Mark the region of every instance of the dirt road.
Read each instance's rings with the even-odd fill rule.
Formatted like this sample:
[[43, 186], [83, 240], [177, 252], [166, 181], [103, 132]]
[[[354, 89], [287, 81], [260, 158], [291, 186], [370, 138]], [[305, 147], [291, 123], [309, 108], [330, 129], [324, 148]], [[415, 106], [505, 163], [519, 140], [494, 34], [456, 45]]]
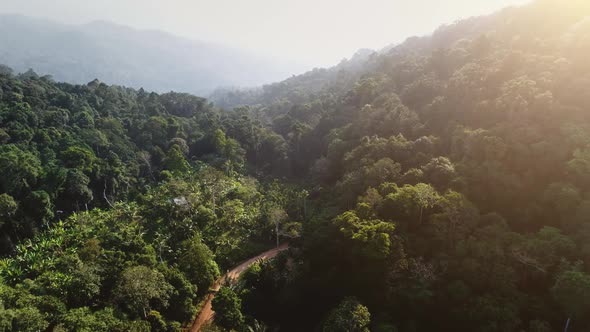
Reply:
[[[283, 244], [283, 245], [265, 252], [257, 256], [251, 258], [235, 267], [216, 281], [212, 288], [216, 292], [219, 290], [224, 280], [236, 281], [242, 273], [251, 265], [260, 259], [265, 260], [273, 258], [282, 251], [288, 249], [288, 244]], [[214, 291], [208, 295], [202, 308], [198, 314], [189, 331], [192, 332], [199, 332], [203, 326], [212, 321], [214, 317], [214, 312], [212, 309], [212, 300], [214, 296]]]

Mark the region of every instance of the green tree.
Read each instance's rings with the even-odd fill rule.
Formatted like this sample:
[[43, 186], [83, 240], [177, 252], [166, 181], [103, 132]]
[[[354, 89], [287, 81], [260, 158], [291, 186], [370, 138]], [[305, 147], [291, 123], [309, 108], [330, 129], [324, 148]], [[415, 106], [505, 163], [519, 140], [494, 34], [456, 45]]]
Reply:
[[222, 287], [216, 294], [212, 302], [212, 307], [216, 314], [215, 319], [217, 324], [222, 327], [231, 330], [238, 330], [244, 325], [244, 317], [241, 311], [241, 301], [237, 294], [229, 287]]
[[445, 242], [448, 249], [454, 249], [459, 240], [465, 238], [473, 228], [475, 228], [479, 219], [479, 212], [475, 206], [463, 195], [457, 192], [450, 191], [445, 194], [440, 202], [442, 212], [433, 215], [433, 223], [438, 232], [437, 236]]
[[406, 185], [387, 195], [383, 207], [384, 215], [390, 218], [406, 222], [410, 225], [417, 222], [421, 226], [424, 218], [424, 211], [432, 208], [441, 202], [441, 198], [437, 191], [429, 184], [421, 183], [414, 185]]
[[90, 183], [90, 178], [78, 169], [72, 169], [68, 172], [65, 187], [65, 193], [70, 200], [76, 203], [76, 208], [79, 209], [79, 204], [85, 205], [92, 201], [94, 197], [92, 190], [88, 187]]
[[590, 311], [590, 276], [583, 272], [575, 269], [567, 270], [558, 275], [555, 283], [551, 290], [552, 295], [562, 308], [567, 316], [566, 328], [570, 324], [570, 320], [585, 317]]
[[424, 209], [432, 208], [440, 201], [440, 197], [437, 191], [431, 186], [423, 183], [420, 183], [414, 186], [415, 192], [415, 198], [420, 209], [419, 218], [419, 224], [422, 224], [423, 214]]
[[371, 317], [369, 310], [354, 298], [348, 298], [343, 300], [336, 308], [331, 311], [323, 324], [322, 331], [329, 332], [369, 332], [370, 319]]
[[114, 291], [115, 296], [121, 304], [129, 309], [132, 313], [146, 317], [153, 304], [156, 304], [157, 307], [166, 308], [168, 305], [168, 301], [172, 290], [172, 286], [166, 282], [165, 278], [159, 271], [153, 270], [145, 266], [127, 267], [122, 273], [117, 286]]
[[60, 327], [64, 328], [67, 331], [94, 332], [95, 331], [100, 332], [104, 332], [116, 330], [123, 328], [123, 324], [115, 315], [113, 308], [101, 310], [97, 312], [93, 312], [87, 307], [81, 307], [70, 310], [60, 318]]
[[68, 168], [76, 168], [80, 169], [85, 172], [89, 172], [93, 169], [96, 157], [92, 151], [83, 147], [77, 146], [72, 146], [62, 152], [62, 160], [64, 161], [64, 165]]
[[358, 251], [370, 258], [379, 259], [385, 259], [391, 252], [393, 233], [395, 229], [395, 224], [386, 222], [376, 219], [365, 219], [361, 217], [369, 207], [363, 204], [359, 204], [356, 211], [348, 211], [334, 218], [333, 224], [344, 237], [360, 247]]
[[582, 184], [587, 188], [590, 184], [590, 178], [588, 175], [590, 171], [590, 149], [586, 149], [582, 150], [579, 149], [574, 151], [573, 158], [567, 164], [567, 171], [571, 176], [574, 183]]
[[197, 287], [190, 282], [181, 271], [175, 268], [169, 268], [164, 273], [167, 281], [172, 285], [173, 289], [169, 302], [170, 306], [164, 311], [162, 313], [166, 319], [170, 319], [181, 322], [186, 322], [192, 319], [196, 311], [195, 300], [197, 296]]
[[174, 143], [168, 151], [164, 160], [164, 167], [168, 170], [175, 173], [182, 174], [186, 173], [190, 170], [190, 166], [183, 154], [180, 147]]
[[198, 291], [203, 295], [209, 287], [220, 275], [219, 268], [213, 258], [214, 258], [213, 254], [209, 248], [203, 243], [202, 238], [198, 235], [196, 235], [191, 238], [182, 242], [181, 247], [181, 254], [179, 258], [180, 269], [185, 273], [190, 281], [198, 287]]
[[269, 212], [269, 218], [275, 229], [276, 242], [276, 246], [279, 247], [279, 240], [281, 223], [288, 217], [287, 213], [282, 209], [275, 207], [276, 208], [271, 208]]
[[18, 206], [17, 202], [15, 201], [13, 197], [5, 193], [1, 194], [0, 195], [0, 222], [2, 223], [6, 222], [10, 218], [16, 213]]
[[34, 332], [43, 331], [50, 325], [45, 319], [45, 315], [38, 310], [37, 308], [33, 307], [26, 307], [18, 309], [12, 311], [13, 319], [13, 331]]
[[421, 168], [423, 172], [425, 178], [430, 183], [440, 190], [447, 188], [450, 183], [456, 175], [456, 171], [454, 166], [452, 162], [446, 157], [437, 157], [439, 158], [434, 158]]
[[34, 219], [35, 221], [44, 224], [47, 228], [50, 222], [54, 217], [54, 208], [53, 203], [48, 193], [44, 191], [33, 191], [27, 196], [23, 202], [23, 206], [25, 210], [27, 215]]
[[15, 196], [22, 194], [24, 190], [28, 190], [35, 185], [41, 172], [41, 164], [39, 159], [33, 154], [27, 151], [24, 151], [12, 144], [0, 146], [0, 174], [3, 174], [0, 178], [0, 187], [3, 192]]

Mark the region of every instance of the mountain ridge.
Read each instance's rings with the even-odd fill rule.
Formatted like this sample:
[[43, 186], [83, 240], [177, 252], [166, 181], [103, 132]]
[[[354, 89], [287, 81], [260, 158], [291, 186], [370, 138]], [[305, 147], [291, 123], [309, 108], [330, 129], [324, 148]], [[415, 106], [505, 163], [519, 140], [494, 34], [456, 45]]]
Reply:
[[0, 30], [11, 33], [0, 34], [0, 62], [21, 73], [31, 68], [42, 75], [49, 74], [59, 81], [76, 84], [83, 84], [97, 78], [108, 83], [161, 92], [176, 91], [203, 95], [220, 86], [254, 86], [283, 79], [305, 69], [303, 65], [269, 57], [257, 55], [251, 52], [216, 43], [198, 41], [157, 30], [144, 30], [105, 21], [95, 21], [80, 25], [64, 24], [41, 18], [33, 18], [18, 14], [0, 14]]

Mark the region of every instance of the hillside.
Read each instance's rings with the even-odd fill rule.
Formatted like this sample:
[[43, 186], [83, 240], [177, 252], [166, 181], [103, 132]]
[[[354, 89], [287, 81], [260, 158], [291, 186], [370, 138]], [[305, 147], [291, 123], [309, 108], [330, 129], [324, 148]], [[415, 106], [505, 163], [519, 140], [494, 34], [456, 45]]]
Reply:
[[226, 270], [286, 240], [290, 248], [271, 260], [256, 262], [242, 273], [238, 283], [221, 286], [211, 303], [216, 318], [204, 331], [370, 331], [407, 332], [430, 331], [511, 332], [589, 331], [590, 327], [590, 88], [590, 5], [580, 0], [538, 0], [531, 4], [457, 22], [379, 52], [363, 51], [331, 68], [319, 69], [252, 90], [216, 91], [214, 103], [188, 94], [160, 94], [92, 82], [83, 86], [60, 83], [30, 73], [16, 76], [4, 67], [0, 72], [0, 211], [4, 260], [0, 260], [0, 331], [177, 331], [190, 323], [213, 282]]
[[[33, 74], [14, 76], [2, 67], [0, 79], [0, 255], [0, 331], [120, 331], [179, 330], [183, 323], [190, 324], [198, 303], [223, 270], [275, 243], [271, 216], [278, 211], [297, 218], [284, 226], [296, 234], [300, 228], [300, 206], [291, 204], [299, 189], [285, 184], [255, 179], [247, 175], [247, 168], [271, 168], [285, 158], [273, 144], [271, 132], [238, 113], [224, 113], [212, 107], [205, 99], [181, 93], [159, 94], [104, 84], [96, 80], [84, 86], [56, 82]], [[233, 138], [255, 133], [270, 150], [254, 154], [255, 147], [243, 139], [240, 144]]]
[[254, 86], [283, 79], [302, 70], [302, 66], [253, 54], [221, 45], [188, 40], [158, 31], [141, 31], [106, 22], [95, 22], [78, 26], [61, 24], [45, 20], [13, 15], [0, 15], [0, 62], [12, 68], [17, 72], [24, 72], [31, 69], [43, 75], [50, 75], [59, 81], [82, 84], [97, 78], [109, 83], [161, 92], [175, 91], [205, 94], [220, 86]]
[[[290, 273], [299, 276], [293, 281], [278, 266], [268, 265], [262, 268], [265, 279], [243, 287], [261, 289], [258, 297], [245, 296], [245, 312], [292, 331], [311, 329], [330, 317], [330, 309], [341, 308], [340, 319], [350, 316], [352, 308], [369, 310], [372, 331], [554, 331], [562, 329], [569, 316], [571, 320], [569, 331], [587, 331], [590, 293], [588, 238], [588, 205], [589, 95], [590, 68], [586, 59], [590, 51], [589, 5], [583, 1], [538, 1], [520, 8], [509, 8], [489, 16], [472, 18], [439, 28], [430, 36], [409, 38], [406, 42], [357, 62], [343, 63], [329, 69], [314, 71], [254, 90], [230, 92], [216, 96], [217, 103], [227, 108], [238, 106], [279, 134], [289, 145], [290, 172], [310, 185], [317, 213], [305, 223], [298, 268]], [[306, 306], [305, 320], [290, 314]], [[347, 296], [354, 296], [359, 302], [344, 301]], [[369, 317], [361, 316], [362, 327]]]

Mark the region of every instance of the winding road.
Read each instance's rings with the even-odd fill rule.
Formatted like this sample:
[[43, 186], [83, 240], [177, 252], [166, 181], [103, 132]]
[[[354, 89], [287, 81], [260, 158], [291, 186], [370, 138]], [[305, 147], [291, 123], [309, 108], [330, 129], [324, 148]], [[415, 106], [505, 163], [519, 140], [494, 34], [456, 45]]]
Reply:
[[237, 280], [242, 273], [252, 264], [259, 260], [265, 260], [273, 258], [279, 254], [280, 252], [288, 249], [289, 245], [286, 243], [278, 247], [251, 258], [235, 267], [223, 276], [217, 280], [211, 288], [212, 292], [206, 297], [205, 302], [193, 323], [189, 331], [192, 332], [199, 332], [202, 328], [204, 326], [212, 321], [214, 317], [214, 312], [212, 309], [212, 301], [217, 291], [218, 291], [225, 280], [233, 281]]

